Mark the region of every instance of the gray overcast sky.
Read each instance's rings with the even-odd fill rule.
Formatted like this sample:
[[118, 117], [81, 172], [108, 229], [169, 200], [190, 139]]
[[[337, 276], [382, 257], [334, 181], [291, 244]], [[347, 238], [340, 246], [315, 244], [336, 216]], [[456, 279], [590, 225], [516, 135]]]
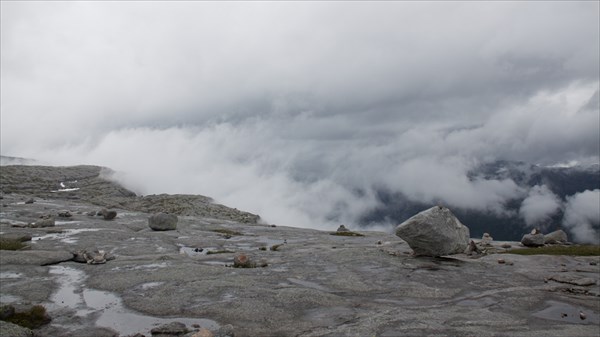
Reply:
[[[498, 159], [519, 160], [544, 164], [573, 161], [599, 161], [599, 3], [594, 1], [466, 2], [16, 2], [1, 1], [1, 154], [30, 157], [56, 164], [95, 163], [123, 171], [122, 180], [142, 193], [202, 193], [228, 204], [260, 213], [270, 221], [314, 227], [325, 226], [333, 214], [344, 214], [337, 221], [353, 222], [357, 215], [377, 202], [369, 193], [374, 186], [386, 186], [422, 201], [442, 199], [455, 206], [501, 211], [502, 202], [516, 195], [528, 195], [509, 181], [469, 181], [465, 173], [478, 163]], [[360, 197], [353, 193], [358, 188], [368, 192]]]

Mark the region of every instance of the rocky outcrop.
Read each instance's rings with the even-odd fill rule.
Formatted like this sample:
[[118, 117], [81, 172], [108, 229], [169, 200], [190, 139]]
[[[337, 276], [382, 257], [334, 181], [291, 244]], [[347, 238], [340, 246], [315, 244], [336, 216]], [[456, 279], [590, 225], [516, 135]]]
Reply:
[[531, 247], [536, 247], [543, 246], [544, 244], [544, 235], [540, 233], [536, 233], [538, 234], [526, 234], [522, 237], [521, 242], [524, 246]]
[[562, 230], [557, 230], [548, 234], [544, 235], [544, 243], [547, 244], [551, 244], [564, 243], [568, 242], [568, 238], [566, 233]]
[[161, 231], [174, 230], [177, 228], [178, 217], [174, 214], [162, 213], [158, 213], [149, 217], [148, 222], [149, 227], [153, 230], [157, 231]]
[[448, 208], [436, 206], [419, 213], [401, 224], [396, 229], [396, 235], [406, 241], [413, 250], [415, 255], [438, 256], [463, 253], [469, 244], [469, 229], [456, 218]]
[[26, 265], [50, 265], [62, 262], [73, 260], [73, 254], [67, 251], [32, 250], [26, 251], [5, 251], [4, 249], [0, 255], [0, 264], [3, 265], [7, 264]]
[[[65, 167], [11, 165], [2, 167], [0, 171], [0, 189], [4, 194], [13, 193], [23, 195], [28, 197], [33, 196], [47, 199], [80, 200], [102, 207], [122, 209], [150, 213], [167, 212], [173, 214], [185, 216], [198, 216], [247, 223], [258, 223], [261, 216], [215, 203], [213, 199], [200, 195], [169, 195], [165, 194], [142, 196], [138, 196], [133, 192], [125, 188], [112, 179], [114, 172], [109, 168], [85, 165]], [[69, 186], [74, 188], [61, 192], [57, 191], [61, 182], [69, 182]], [[31, 202], [35, 201], [31, 197]]]

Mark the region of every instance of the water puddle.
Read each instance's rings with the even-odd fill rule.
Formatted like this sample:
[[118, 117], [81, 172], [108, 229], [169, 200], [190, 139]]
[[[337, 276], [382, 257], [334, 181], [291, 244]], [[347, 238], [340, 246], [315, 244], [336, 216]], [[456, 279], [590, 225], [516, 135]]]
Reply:
[[556, 301], [547, 301], [546, 303], [549, 307], [533, 314], [533, 316], [546, 319], [577, 324], [593, 324], [597, 325], [600, 324], [600, 314], [582, 307], [578, 307], [568, 304]]
[[59, 233], [50, 233], [45, 235], [32, 237], [31, 241], [34, 243], [41, 240], [59, 240], [64, 243], [73, 244], [79, 241], [71, 236], [84, 232], [92, 232], [101, 230], [102, 229], [86, 228], [82, 229], [66, 229]]
[[[51, 298], [54, 306], [65, 307], [75, 310], [77, 316], [95, 319], [96, 326], [110, 328], [122, 335], [129, 335], [140, 333], [149, 335], [151, 329], [157, 326], [170, 323], [175, 321], [183, 323], [190, 327], [195, 324], [199, 325], [210, 330], [215, 330], [219, 328], [218, 323], [209, 319], [189, 318], [162, 318], [144, 315], [125, 308], [121, 298], [114, 293], [84, 288], [85, 273], [74, 268], [61, 266], [51, 266], [49, 274], [56, 275], [60, 287]], [[161, 282], [152, 282], [141, 285], [142, 290], [160, 286]]]
[[22, 277], [23, 276], [21, 273], [9, 272], [0, 272], [0, 279], [17, 279]]

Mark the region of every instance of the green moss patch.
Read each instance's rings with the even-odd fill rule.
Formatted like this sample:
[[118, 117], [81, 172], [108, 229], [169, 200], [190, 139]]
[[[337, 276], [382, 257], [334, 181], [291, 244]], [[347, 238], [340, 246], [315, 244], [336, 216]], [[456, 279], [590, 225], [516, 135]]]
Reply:
[[226, 235], [235, 236], [240, 236], [244, 235], [243, 233], [232, 230], [226, 229], [212, 229], [210, 231]]
[[228, 250], [212, 250], [214, 251], [209, 251], [205, 254], [209, 255], [218, 254], [235, 253], [235, 252]]
[[342, 236], [357, 237], [362, 237], [365, 235], [356, 232], [348, 231], [342, 231], [340, 232], [331, 232], [330, 235]]
[[51, 319], [48, 315], [44, 306], [40, 305], [34, 305], [29, 311], [21, 312], [17, 312], [12, 315], [5, 320], [7, 321], [30, 329], [35, 329], [49, 323]]
[[600, 256], [600, 245], [573, 245], [571, 246], [545, 246], [536, 248], [520, 249], [512, 249], [505, 252], [505, 253], [523, 255], [557, 255], [580, 256]]
[[14, 239], [0, 238], [0, 250], [19, 250], [24, 248], [27, 247], [24, 243], [19, 240]]

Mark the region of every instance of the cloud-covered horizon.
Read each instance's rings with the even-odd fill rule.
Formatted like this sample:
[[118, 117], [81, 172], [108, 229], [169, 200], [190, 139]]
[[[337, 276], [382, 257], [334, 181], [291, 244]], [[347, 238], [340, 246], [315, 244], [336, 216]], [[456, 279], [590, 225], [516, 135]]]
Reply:
[[[510, 180], [469, 179], [468, 172], [479, 164], [500, 159], [547, 165], [572, 161], [599, 162], [600, 150], [599, 5], [595, 2], [458, 3], [364, 2], [307, 3], [109, 2], [2, 2], [1, 153], [7, 155], [34, 158], [53, 164], [99, 164], [120, 171], [119, 180], [139, 193], [196, 193], [210, 196], [219, 202], [260, 214], [270, 223], [330, 229], [340, 223], [355, 224], [361, 213], [376, 206], [375, 190], [382, 187], [404, 193], [409, 199], [427, 202], [442, 200], [450, 206], [503, 213], [506, 202], [517, 197], [533, 202], [522, 206], [523, 217], [533, 223], [554, 206], [543, 190], [525, 191]], [[534, 201], [544, 201], [541, 209], [534, 207]]]

